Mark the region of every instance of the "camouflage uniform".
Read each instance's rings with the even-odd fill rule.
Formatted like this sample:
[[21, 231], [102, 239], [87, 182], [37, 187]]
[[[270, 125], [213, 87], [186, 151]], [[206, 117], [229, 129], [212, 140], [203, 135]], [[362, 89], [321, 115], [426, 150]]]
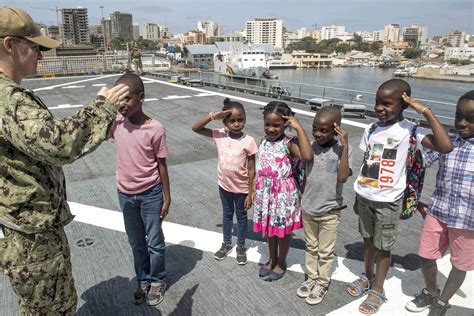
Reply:
[[141, 75], [143, 72], [142, 62], [141, 57], [142, 57], [140, 49], [138, 47], [134, 47], [132, 50], [131, 55], [132, 61], [134, 65], [135, 71], [138, 75]]
[[55, 119], [41, 100], [30, 91], [23, 89], [0, 72], [0, 224], [6, 237], [0, 240], [0, 269], [9, 276], [13, 288], [18, 297], [22, 314], [27, 315], [71, 315], [75, 312], [77, 300], [71, 268], [70, 251], [64, 230], [64, 226], [73, 220], [66, 199], [65, 180], [62, 165], [69, 163], [94, 150], [106, 138], [110, 125], [117, 113], [115, 107], [102, 96], [98, 96], [91, 105], [82, 109], [72, 117]]

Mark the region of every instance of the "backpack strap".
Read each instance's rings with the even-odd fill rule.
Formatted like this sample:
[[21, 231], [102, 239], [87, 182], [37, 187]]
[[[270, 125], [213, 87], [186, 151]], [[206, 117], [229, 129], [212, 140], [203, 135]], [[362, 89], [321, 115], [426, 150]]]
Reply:
[[370, 127], [368, 131], [367, 140], [368, 141], [371, 135], [376, 129], [377, 128], [379, 127], [379, 122], [374, 122], [376, 123], [373, 123]]
[[379, 122], [374, 122], [370, 127], [367, 134], [367, 139], [366, 150], [364, 154], [364, 157], [362, 161], [362, 165], [364, 165], [364, 163], [369, 157], [369, 152], [368, 145], [370, 136], [371, 136], [376, 129], [378, 126], [379, 128]]
[[408, 180], [408, 176], [411, 172], [414, 164], [415, 156], [417, 149], [417, 139], [416, 134], [418, 125], [414, 125], [412, 129], [409, 141], [408, 155], [407, 158], [407, 178]]

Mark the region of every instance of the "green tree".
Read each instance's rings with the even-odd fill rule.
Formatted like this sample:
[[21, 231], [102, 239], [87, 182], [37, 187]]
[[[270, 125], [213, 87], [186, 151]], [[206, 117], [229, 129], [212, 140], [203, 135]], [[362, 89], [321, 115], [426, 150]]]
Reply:
[[351, 46], [349, 44], [345, 43], [340, 43], [342, 44], [337, 45], [335, 49], [336, 52], [338, 53], [342, 53], [344, 54], [351, 51]]
[[413, 48], [408, 48], [403, 52], [403, 56], [406, 58], [410, 59], [414, 59], [419, 58], [422, 54], [423, 51], [421, 49]]
[[137, 42], [141, 48], [156, 48], [156, 43], [154, 41], [146, 39], [139, 39]]
[[363, 41], [362, 36], [359, 35], [355, 33], [353, 33], [354, 40], [357, 44], [358, 45], [362, 43]]

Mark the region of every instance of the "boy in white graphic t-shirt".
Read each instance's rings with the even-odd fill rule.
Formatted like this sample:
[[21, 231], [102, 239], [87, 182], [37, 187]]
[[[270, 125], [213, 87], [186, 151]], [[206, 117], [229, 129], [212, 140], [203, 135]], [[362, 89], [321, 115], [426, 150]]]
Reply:
[[[410, 137], [415, 124], [403, 118], [403, 111], [409, 106], [425, 118], [431, 127], [433, 135], [428, 130], [418, 127], [416, 132], [417, 148], [429, 148], [442, 153], [446, 153], [452, 150], [452, 143], [446, 131], [430, 109], [422, 103], [409, 97], [411, 93], [411, 89], [408, 83], [400, 79], [393, 79], [383, 83], [377, 91], [376, 98], [375, 111], [379, 120], [372, 133], [368, 136], [371, 126], [367, 127], [362, 138], [359, 146], [365, 153], [364, 159], [359, 175], [354, 184], [354, 189], [357, 193], [354, 208], [355, 213], [359, 215], [359, 230], [364, 240], [364, 250], [365, 272], [356, 280], [348, 284], [347, 292], [355, 297], [368, 293], [366, 300], [359, 305], [359, 311], [365, 314], [374, 314], [386, 300], [383, 286], [391, 261], [391, 251], [396, 241], [398, 224], [406, 182], [406, 168]], [[377, 257], [377, 272], [374, 276], [374, 265]]]

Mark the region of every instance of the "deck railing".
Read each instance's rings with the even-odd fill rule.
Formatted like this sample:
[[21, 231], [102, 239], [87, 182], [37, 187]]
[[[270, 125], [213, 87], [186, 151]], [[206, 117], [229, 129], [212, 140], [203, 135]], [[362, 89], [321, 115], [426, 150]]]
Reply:
[[[94, 55], [90, 56], [46, 57], [38, 62], [38, 75], [43, 76], [73, 75], [86, 74], [99, 74], [124, 71], [131, 68], [131, 64], [129, 56], [125, 55]], [[166, 70], [170, 68], [170, 62], [164, 58], [150, 54], [144, 54], [142, 57], [143, 70], [146, 72], [153, 72], [161, 70]]]

